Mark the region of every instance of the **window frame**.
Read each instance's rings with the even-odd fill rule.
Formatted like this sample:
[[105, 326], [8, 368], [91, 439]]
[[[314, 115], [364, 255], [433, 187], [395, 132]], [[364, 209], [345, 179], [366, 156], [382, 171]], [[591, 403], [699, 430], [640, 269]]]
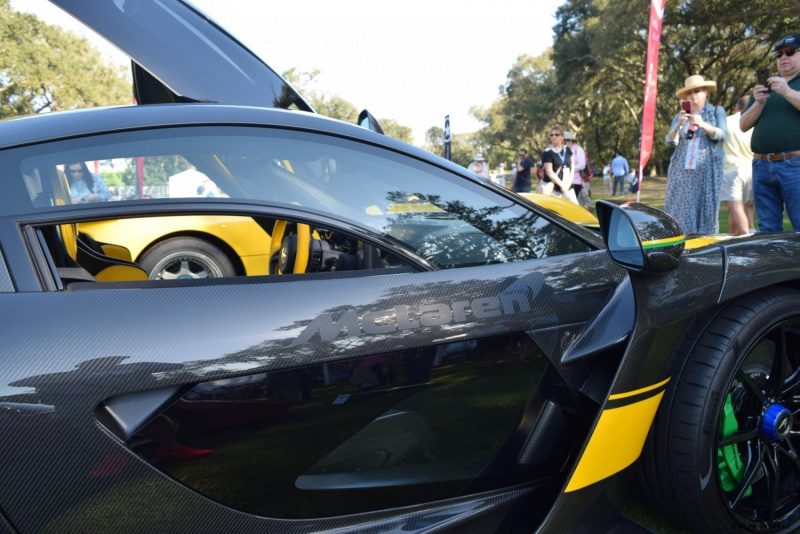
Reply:
[[[135, 216], [202, 215], [283, 215], [292, 220], [304, 220], [339, 229], [382, 248], [388, 248], [395, 252], [402, 251], [402, 256], [426, 271], [438, 269], [424, 259], [400, 247], [396, 247], [376, 231], [365, 224], [310, 208], [255, 199], [229, 198], [163, 198], [143, 200], [138, 199], [88, 204], [38, 208], [32, 206], [28, 211], [16, 212], [17, 224], [20, 233], [26, 235], [26, 226], [112, 219]], [[390, 161], [401, 157], [402, 163], [417, 166], [424, 171], [436, 169], [431, 175], [447, 181], [459, 181], [462, 187], [490, 189], [493, 193], [542, 219], [570, 237], [586, 245], [589, 250], [602, 249], [603, 245], [594, 233], [500, 187], [482, 182], [467, 175], [458, 174], [451, 169], [398, 150], [359, 139], [330, 133], [278, 125], [201, 123], [156, 126], [96, 133], [65, 139], [55, 139], [4, 151], [0, 159], [19, 163], [30, 158], [31, 148], [41, 155], [42, 148], [55, 146], [58, 150], [49, 150], [44, 154], [89, 150], [93, 140], [109, 135], [131, 135], [130, 141], [135, 143], [152, 139], [153, 132], [168, 130], [202, 131], [210, 128], [211, 135], [225, 135], [213, 131], [219, 128], [232, 129], [251, 134], [263, 129], [273, 132], [288, 131], [333, 138], [356, 149], [362, 146]], [[41, 275], [49, 270], [44, 268], [41, 261], [31, 257], [45, 289], [58, 288], [58, 279]], [[25, 185], [20, 181], [13, 189], [28, 196]], [[28, 239], [29, 252], [38, 245], [34, 240]], [[542, 258], [527, 258], [519, 261], [528, 261]]]

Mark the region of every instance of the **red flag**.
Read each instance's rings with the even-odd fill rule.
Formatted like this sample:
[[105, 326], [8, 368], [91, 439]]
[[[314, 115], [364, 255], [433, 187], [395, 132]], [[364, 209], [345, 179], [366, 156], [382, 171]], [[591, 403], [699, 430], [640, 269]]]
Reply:
[[648, 44], [646, 62], [646, 73], [644, 93], [640, 150], [638, 172], [639, 180], [637, 190], [637, 202], [639, 197], [643, 175], [643, 170], [649, 159], [652, 152], [657, 89], [658, 65], [661, 31], [666, 0], [651, 0], [651, 4], [648, 37]]

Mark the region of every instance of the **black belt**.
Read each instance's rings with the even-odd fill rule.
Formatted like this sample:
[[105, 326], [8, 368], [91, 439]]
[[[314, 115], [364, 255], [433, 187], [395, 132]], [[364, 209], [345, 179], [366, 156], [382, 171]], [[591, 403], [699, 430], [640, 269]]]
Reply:
[[778, 153], [758, 154], [754, 153], [752, 157], [765, 161], [772, 161], [770, 162], [779, 161], [800, 157], [800, 150]]

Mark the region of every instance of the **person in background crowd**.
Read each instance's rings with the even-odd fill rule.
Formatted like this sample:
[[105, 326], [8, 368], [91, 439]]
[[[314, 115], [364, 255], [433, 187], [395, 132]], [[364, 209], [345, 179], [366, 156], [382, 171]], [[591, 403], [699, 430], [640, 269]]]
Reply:
[[475, 156], [474, 161], [468, 165], [467, 169], [479, 175], [488, 181], [490, 177], [489, 172], [489, 166], [487, 162], [486, 162], [482, 153], [478, 152]]
[[629, 165], [627, 159], [619, 152], [615, 152], [614, 158], [612, 160], [610, 166], [611, 170], [611, 174], [613, 177], [613, 185], [612, 196], [616, 196], [618, 189], [622, 196], [625, 192], [625, 180], [627, 175], [630, 171]]
[[505, 163], [501, 162], [498, 167], [497, 172], [493, 181], [498, 185], [502, 187], [506, 187], [506, 178], [505, 173], [506, 175]]
[[572, 164], [573, 177], [572, 186], [578, 200], [579, 204], [585, 207], [591, 207], [589, 192], [590, 182], [583, 180], [583, 173], [586, 168], [587, 162], [585, 150], [577, 142], [573, 133], [568, 131], [564, 133], [565, 143], [572, 153]]
[[739, 126], [740, 117], [748, 102], [748, 97], [741, 97], [736, 101], [734, 109], [735, 113], [727, 117], [728, 136], [723, 142], [723, 179], [720, 200], [727, 203], [729, 214], [729, 233], [733, 235], [742, 235], [748, 233], [753, 226], [752, 179], [752, 160], [753, 156], [750, 146], [752, 132], [742, 132]]
[[612, 174], [611, 167], [610, 163], [605, 165], [602, 171], [602, 175], [605, 191], [607, 195], [611, 195], [612, 192], [611, 187], [611, 180]]
[[675, 92], [680, 102], [679, 113], [675, 115], [665, 139], [665, 144], [677, 146], [670, 159], [664, 210], [676, 219], [686, 233], [716, 234], [719, 227], [719, 195], [723, 172], [723, 158], [722, 143], [727, 135], [726, 113], [723, 107], [713, 105], [707, 102], [708, 93], [716, 89], [716, 82], [706, 79], [701, 75], [692, 75], [685, 79], [684, 86]]
[[84, 162], [69, 163], [65, 168], [68, 181], [70, 188], [70, 193], [72, 201], [77, 203], [98, 202], [107, 201], [111, 199], [112, 194], [101, 177], [91, 173]]
[[563, 129], [557, 125], [551, 128], [549, 135], [551, 144], [546, 148], [542, 155], [542, 165], [544, 170], [543, 185], [542, 193], [547, 194], [559, 193], [565, 196], [572, 187], [572, 176], [570, 171], [572, 164], [572, 153], [569, 147], [564, 144], [564, 136]]
[[628, 188], [630, 193], [638, 193], [640, 185], [640, 177], [638, 169], [638, 161], [632, 163], [629, 173], [626, 178], [626, 180], [629, 184]]
[[518, 152], [519, 159], [516, 164], [516, 174], [512, 186], [512, 191], [517, 192], [530, 192], [531, 188], [531, 169], [533, 165], [533, 161], [529, 158], [527, 148], [520, 148]]
[[800, 231], [800, 75], [800, 54], [796, 53], [800, 45], [800, 33], [786, 35], [773, 46], [779, 76], [772, 76], [767, 79], [767, 85], [756, 84], [749, 105], [740, 118], [741, 131], [747, 132], [752, 128], [751, 148], [753, 152], [752, 173], [753, 190], [760, 231], [771, 232], [783, 230], [784, 204], [795, 231]]

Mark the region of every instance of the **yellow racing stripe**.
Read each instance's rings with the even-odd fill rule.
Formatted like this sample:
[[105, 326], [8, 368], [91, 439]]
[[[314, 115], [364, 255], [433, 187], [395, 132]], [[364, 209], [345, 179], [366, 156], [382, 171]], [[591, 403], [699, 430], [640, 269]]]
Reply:
[[670, 379], [669, 377], [664, 380], [658, 383], [639, 389], [623, 393], [613, 394], [609, 396], [608, 400], [615, 400], [619, 399], [626, 398], [650, 391], [654, 390], [668, 383]]
[[[664, 393], [663, 390], [642, 400], [618, 407], [603, 410], [589, 441], [564, 492], [572, 492], [588, 486], [613, 475], [631, 465], [640, 455], [647, 435]], [[657, 384], [638, 390], [610, 396], [609, 400], [629, 397], [657, 389], [667, 383], [668, 379]]]

